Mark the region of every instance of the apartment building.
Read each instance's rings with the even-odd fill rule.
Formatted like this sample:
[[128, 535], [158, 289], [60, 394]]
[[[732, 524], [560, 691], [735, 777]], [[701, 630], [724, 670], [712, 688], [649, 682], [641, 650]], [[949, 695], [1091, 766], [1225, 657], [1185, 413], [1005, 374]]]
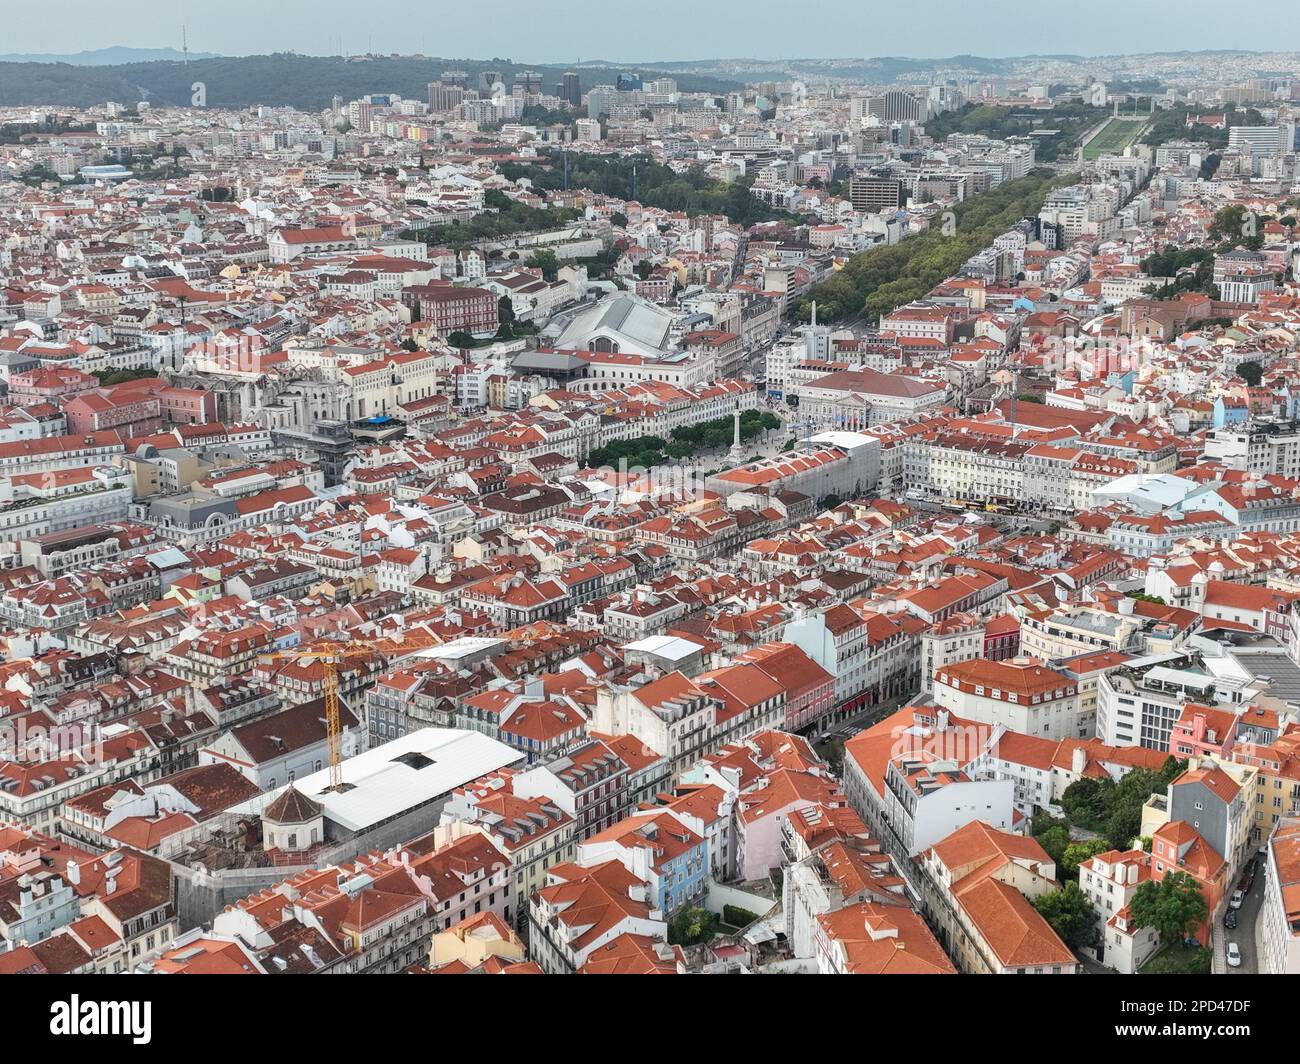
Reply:
[[952, 664], [939, 669], [934, 676], [934, 702], [962, 718], [989, 725], [1001, 725], [1013, 732], [1052, 739], [1085, 738], [1087, 734], [1081, 722], [1077, 682], [1073, 678], [1030, 657], [1022, 657], [996, 662], [978, 659]]
[[1258, 917], [1261, 948], [1259, 970], [1269, 974], [1300, 974], [1300, 819], [1289, 817], [1281, 820], [1267, 843], [1267, 857], [1265, 869], [1264, 897]]
[[490, 835], [498, 849], [508, 856], [515, 894], [518, 899], [517, 920], [521, 925], [526, 915], [524, 904], [544, 883], [548, 869], [575, 858], [575, 819], [547, 797], [523, 798], [514, 793], [513, 784], [517, 769], [505, 768], [456, 789], [444, 805], [440, 815], [442, 825], [461, 823], [474, 826]]
[[1151, 879], [1151, 856], [1140, 849], [1127, 851], [1111, 850], [1089, 858], [1079, 868], [1079, 885], [1097, 915], [1099, 937], [1103, 944], [1100, 958], [1105, 965], [1122, 974], [1133, 974], [1159, 948], [1159, 934], [1151, 927], [1137, 928], [1127, 907], [1139, 886]]
[[1175, 724], [1182, 714], [1182, 707], [1189, 702], [1212, 706], [1218, 704], [1221, 681], [1201, 670], [1187, 656], [1160, 655], [1132, 660], [1117, 668], [1103, 673], [1097, 682], [1096, 734], [1105, 743], [1113, 746], [1140, 745], [1154, 750], [1168, 751]]
[[563, 864], [548, 870], [546, 885], [534, 893], [529, 903], [529, 952], [546, 974], [572, 974], [582, 969], [598, 950], [625, 934], [640, 935], [659, 942], [666, 941], [667, 927], [663, 912], [651, 903], [648, 885], [618, 861], [611, 859], [588, 869], [576, 864]]
[[912, 871], [911, 859], [964, 824], [979, 818], [1001, 829], [1011, 829], [1016, 821], [1014, 782], [1010, 779], [979, 779], [963, 767], [981, 753], [987, 732], [978, 728], [950, 729], [947, 711], [937, 707], [907, 707], [852, 737], [845, 745], [843, 787], [849, 803], [906, 873]]
[[938, 939], [961, 972], [968, 974], [1074, 974], [1079, 962], [1030, 902], [1058, 888], [1055, 865], [1037, 841], [973, 820], [924, 850], [919, 864], [922, 908]]
[[670, 914], [701, 898], [707, 890], [710, 877], [710, 865], [707, 839], [693, 831], [670, 812], [649, 811], [632, 815], [578, 844], [576, 862], [589, 869], [610, 860], [616, 860], [649, 887], [648, 901], [658, 910]]

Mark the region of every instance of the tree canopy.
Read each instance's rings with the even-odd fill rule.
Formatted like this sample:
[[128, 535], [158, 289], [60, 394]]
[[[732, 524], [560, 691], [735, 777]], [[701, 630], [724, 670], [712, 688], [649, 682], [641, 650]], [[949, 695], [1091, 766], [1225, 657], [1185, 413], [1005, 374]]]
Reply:
[[925, 132], [937, 141], [942, 141], [952, 133], [981, 134], [1003, 140], [1009, 137], [1028, 136], [1036, 129], [1048, 127], [1059, 130], [1055, 137], [1036, 137], [1035, 154], [1037, 159], [1050, 162], [1068, 156], [1078, 145], [1084, 134], [1107, 115], [1106, 109], [1082, 103], [1057, 104], [1047, 115], [1036, 109], [986, 105], [973, 102], [926, 120]]
[[490, 189], [485, 193], [484, 204], [492, 210], [476, 216], [467, 221], [429, 227], [414, 232], [406, 231], [403, 235], [435, 245], [461, 249], [484, 242], [525, 232], [536, 232], [563, 227], [581, 216], [579, 211], [555, 207], [541, 209], [513, 200], [498, 189]]
[[[86, 107], [117, 99], [130, 105], [147, 98], [156, 106], [190, 106], [195, 80], [208, 86], [208, 107], [239, 107], [264, 104], [315, 111], [329, 107], [334, 94], [348, 101], [375, 91], [377, 85], [409, 99], [424, 99], [433, 73], [453, 66], [466, 71], [472, 80], [485, 70], [497, 70], [510, 82], [520, 70], [535, 69], [543, 75], [543, 84], [552, 85], [565, 73], [565, 65], [523, 64], [508, 60], [375, 55], [361, 63], [342, 56], [311, 56], [280, 52], [275, 54], [136, 62], [98, 66], [37, 62], [0, 64], [0, 106], [65, 104]], [[682, 91], [727, 92], [744, 86], [735, 80], [678, 70], [660, 71], [637, 68], [642, 77], [672, 76]], [[591, 84], [613, 83], [621, 68], [584, 66], [583, 78]]]
[[1242, 361], [1237, 368], [1237, 375], [1251, 387], [1258, 387], [1263, 377], [1263, 369], [1257, 361]]
[[1053, 826], [1048, 828], [1035, 838], [1055, 863], [1059, 866], [1070, 843], [1070, 837], [1067, 828], [1060, 826]]
[[[1211, 148], [1227, 148], [1230, 128], [1237, 125], [1260, 125], [1265, 124], [1259, 111], [1253, 108], [1239, 108], [1229, 105], [1226, 109], [1214, 108], [1211, 113], [1226, 115], [1225, 129], [1216, 129], [1209, 125], [1199, 125], [1190, 134], [1186, 124], [1193, 111], [1187, 105], [1161, 109], [1151, 118], [1147, 133], [1142, 140], [1150, 145], [1159, 145], [1171, 140], [1193, 139], [1204, 142]], [[1212, 109], [1200, 108], [1195, 113], [1199, 113]]]
[[1104, 852], [1110, 849], [1109, 841], [1100, 837], [1087, 840], [1072, 842], [1065, 847], [1058, 869], [1058, 878], [1064, 881], [1072, 881], [1076, 879], [1081, 865], [1091, 857]]
[[1046, 920], [1063, 942], [1072, 949], [1093, 945], [1097, 939], [1097, 913], [1076, 881], [1067, 881], [1061, 889], [1040, 896], [1033, 900], [1033, 905]]
[[1138, 886], [1129, 904], [1135, 927], [1152, 927], [1168, 940], [1183, 939], [1208, 918], [1208, 908], [1199, 883], [1186, 872], [1173, 872], [1158, 883], [1150, 879]]
[[996, 237], [1024, 218], [1036, 215], [1051, 188], [1069, 182], [1074, 176], [1038, 172], [1009, 182], [955, 205], [950, 220], [936, 219], [929, 231], [903, 240], [896, 244], [877, 246], [855, 256], [837, 273], [812, 287], [808, 295], [796, 304], [794, 312], [797, 320], [809, 321], [811, 302], [817, 303], [819, 321], [831, 322], [862, 313], [875, 320], [899, 306], [924, 296], [936, 285], [954, 274], [971, 255], [992, 243]]
[[[670, 167], [643, 156], [611, 156], [568, 152], [568, 188], [585, 188], [619, 198], [670, 211], [683, 211], [689, 214], [724, 214], [733, 222], [746, 226], [774, 220], [796, 220], [789, 213], [769, 207], [749, 193], [753, 178], [742, 177], [730, 182], [720, 182], [709, 176], [702, 166], [694, 165], [680, 173]], [[558, 153], [553, 152], [536, 162], [501, 164], [501, 174], [512, 180], [527, 177], [536, 189], [554, 191], [564, 187], [565, 161]]]
[[1159, 772], [1141, 768], [1131, 770], [1117, 783], [1111, 779], [1081, 778], [1069, 786], [1062, 796], [1061, 805], [1070, 824], [1102, 834], [1114, 848], [1127, 849], [1140, 832], [1142, 806], [1153, 793], [1165, 793], [1169, 784], [1182, 770], [1183, 764], [1170, 755]]
[[[698, 451], [729, 446], [734, 438], [733, 417], [723, 417], [700, 423], [680, 426], [672, 431], [670, 442], [654, 435], [627, 440], [618, 440], [590, 452], [586, 464], [592, 468], [603, 466], [617, 467], [620, 461], [626, 459], [628, 467], [652, 468], [657, 465], [689, 457]], [[780, 421], [772, 412], [753, 409], [741, 413], [741, 441], [749, 440], [760, 433], [781, 427]]]

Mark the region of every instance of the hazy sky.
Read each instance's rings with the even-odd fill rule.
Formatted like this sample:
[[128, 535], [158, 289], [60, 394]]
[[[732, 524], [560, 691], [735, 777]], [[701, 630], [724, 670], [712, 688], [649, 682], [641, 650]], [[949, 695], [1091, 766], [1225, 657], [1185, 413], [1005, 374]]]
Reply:
[[602, 57], [619, 62], [727, 57], [945, 56], [962, 53], [997, 56], [1039, 53], [1108, 54], [1171, 50], [1300, 48], [1300, 37], [1279, 30], [1295, 26], [1296, 0], [1258, 0], [1246, 6], [1214, 0], [1180, 0], [1172, 5], [1130, 0], [1077, 0], [1073, 3], [996, 0], [902, 0], [648, 0], [391, 0], [371, 5], [348, 0], [55, 0], [47, 5], [25, 3], [6, 13], [1, 52], [66, 53], [109, 46], [180, 47], [182, 23], [186, 24], [190, 49], [236, 55], [290, 50], [310, 54], [336, 54], [341, 31], [345, 52], [421, 52], [435, 56], [563, 63]]

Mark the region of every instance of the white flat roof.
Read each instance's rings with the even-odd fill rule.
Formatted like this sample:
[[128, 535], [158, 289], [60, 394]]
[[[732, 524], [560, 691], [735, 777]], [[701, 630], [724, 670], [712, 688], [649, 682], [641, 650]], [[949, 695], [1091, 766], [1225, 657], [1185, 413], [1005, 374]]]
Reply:
[[673, 660], [681, 660], [700, 652], [702, 645], [681, 637], [662, 635], [654, 635], [622, 645], [622, 650], [647, 653]]
[[1215, 683], [1215, 678], [1209, 675], [1157, 665], [1149, 670], [1146, 674], [1146, 678], [1153, 681], [1174, 685], [1201, 689], [1211, 686]]
[[845, 450], [852, 450], [873, 442], [878, 442], [878, 438], [870, 434], [841, 430], [829, 430], [812, 435], [808, 438], [810, 442], [839, 447]]
[[153, 552], [145, 556], [148, 563], [157, 569], [173, 568], [190, 564], [189, 557], [176, 547], [169, 547]]
[[[329, 768], [298, 779], [291, 785], [323, 806], [326, 818], [357, 834], [415, 807], [428, 803], [475, 779], [522, 760], [525, 754], [478, 732], [458, 729], [424, 728], [344, 760], [341, 767], [342, 781], [352, 787], [338, 793], [329, 791]], [[287, 785], [265, 793], [231, 810], [237, 813], [258, 814], [287, 789]]]
[[464, 636], [416, 653], [419, 658], [450, 662], [489, 650], [498, 645], [503, 645], [507, 641], [494, 637], [472, 636]]
[[1124, 475], [1094, 489], [1092, 495], [1097, 496], [1133, 495], [1138, 498], [1150, 500], [1164, 507], [1177, 504], [1200, 489], [1200, 485], [1193, 481], [1170, 474], [1152, 474], [1137, 473]]

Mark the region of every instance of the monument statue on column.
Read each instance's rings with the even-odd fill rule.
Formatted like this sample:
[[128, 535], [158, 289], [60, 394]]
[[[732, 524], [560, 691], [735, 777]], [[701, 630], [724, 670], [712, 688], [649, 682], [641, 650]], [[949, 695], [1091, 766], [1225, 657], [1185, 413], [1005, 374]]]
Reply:
[[738, 399], [733, 414], [734, 426], [733, 443], [729, 452], [729, 459], [734, 463], [738, 464], [742, 461], [744, 454], [741, 442], [741, 413]]

